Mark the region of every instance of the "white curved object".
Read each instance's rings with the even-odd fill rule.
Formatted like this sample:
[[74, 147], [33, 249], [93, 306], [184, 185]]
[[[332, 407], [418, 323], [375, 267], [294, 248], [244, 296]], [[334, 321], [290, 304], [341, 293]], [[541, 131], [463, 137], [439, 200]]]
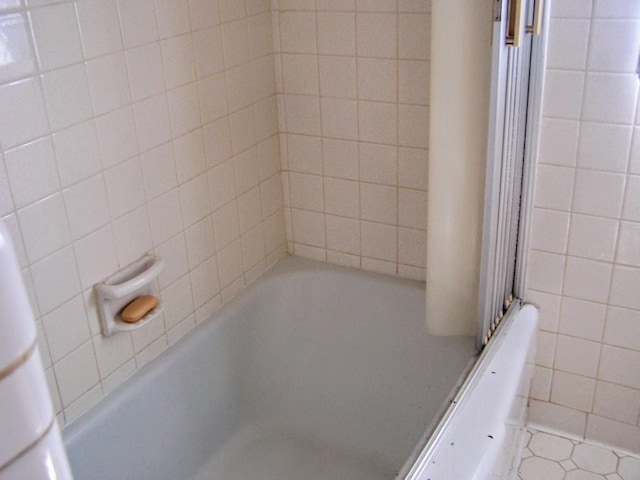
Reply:
[[35, 322], [11, 241], [4, 225], [0, 222], [0, 451], [0, 480], [71, 480], [72, 477], [53, 410], [36, 341], [36, 331]]
[[427, 290], [426, 321], [428, 333], [439, 335], [475, 335], [480, 262], [487, 131], [488, 102], [490, 71], [491, 20], [492, 0], [466, 1], [434, 0], [432, 5], [431, 76], [429, 151], [429, 170], [426, 286]]

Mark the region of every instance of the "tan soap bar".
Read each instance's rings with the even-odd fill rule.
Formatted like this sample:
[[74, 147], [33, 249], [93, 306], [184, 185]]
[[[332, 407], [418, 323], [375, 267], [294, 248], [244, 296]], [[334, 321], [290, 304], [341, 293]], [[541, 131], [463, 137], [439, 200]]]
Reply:
[[121, 314], [122, 320], [128, 323], [134, 323], [138, 321], [147, 313], [158, 305], [158, 301], [156, 297], [152, 295], [145, 295], [138, 297], [128, 304], [123, 310]]

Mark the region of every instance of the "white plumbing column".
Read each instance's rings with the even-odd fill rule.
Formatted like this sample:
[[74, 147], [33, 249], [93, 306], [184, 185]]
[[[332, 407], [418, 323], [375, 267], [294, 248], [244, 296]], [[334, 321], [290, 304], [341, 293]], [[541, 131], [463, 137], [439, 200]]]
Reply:
[[0, 480], [71, 480], [72, 477], [53, 410], [39, 353], [37, 348], [35, 322], [10, 239], [4, 225], [0, 222], [0, 451]]
[[427, 331], [437, 335], [474, 335], [476, 330], [477, 302], [479, 280], [486, 148], [490, 82], [492, 7], [492, 0], [432, 0], [431, 69], [428, 207], [426, 289]]

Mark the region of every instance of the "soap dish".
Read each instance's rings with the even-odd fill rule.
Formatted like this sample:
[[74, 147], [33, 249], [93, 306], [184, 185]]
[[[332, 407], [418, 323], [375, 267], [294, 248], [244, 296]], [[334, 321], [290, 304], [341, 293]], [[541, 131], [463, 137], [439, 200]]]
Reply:
[[[163, 270], [165, 265], [165, 260], [155, 255], [149, 254], [118, 271], [96, 285], [97, 301], [101, 326], [103, 335], [109, 336], [115, 333], [136, 330], [160, 315], [163, 310], [163, 306], [155, 287], [155, 280]], [[121, 319], [120, 314], [125, 306], [141, 295], [153, 295], [158, 297], [158, 305], [144, 315], [141, 319], [134, 323], [127, 323]]]

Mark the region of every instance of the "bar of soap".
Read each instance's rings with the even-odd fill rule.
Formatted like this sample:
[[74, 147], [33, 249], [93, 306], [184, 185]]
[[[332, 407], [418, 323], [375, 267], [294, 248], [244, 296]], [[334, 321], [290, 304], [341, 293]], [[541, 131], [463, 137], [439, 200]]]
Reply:
[[123, 310], [121, 314], [122, 320], [128, 323], [134, 323], [138, 321], [147, 313], [158, 305], [158, 301], [156, 297], [152, 295], [145, 295], [138, 297], [128, 304]]

